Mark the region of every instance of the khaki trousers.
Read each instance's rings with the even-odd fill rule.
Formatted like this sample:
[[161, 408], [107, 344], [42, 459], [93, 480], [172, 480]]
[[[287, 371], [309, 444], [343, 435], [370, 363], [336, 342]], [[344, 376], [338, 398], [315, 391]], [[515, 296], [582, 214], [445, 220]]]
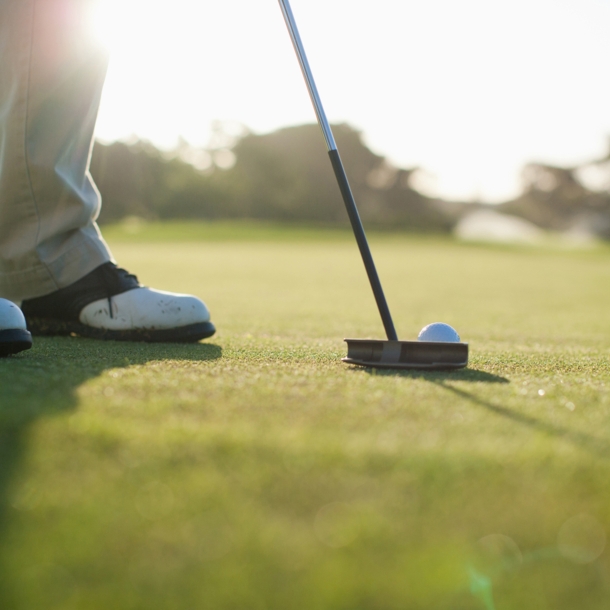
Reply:
[[95, 124], [107, 65], [107, 55], [92, 39], [87, 27], [88, 0], [0, 0], [0, 297], [17, 301], [47, 294], [72, 283], [113, 258], [95, 223], [102, 202], [88, 170]]

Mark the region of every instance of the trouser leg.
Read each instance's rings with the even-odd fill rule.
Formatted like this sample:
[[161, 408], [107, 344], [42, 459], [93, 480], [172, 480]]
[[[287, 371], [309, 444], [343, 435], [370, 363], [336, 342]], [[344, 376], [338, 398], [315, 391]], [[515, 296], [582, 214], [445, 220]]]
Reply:
[[92, 38], [87, 28], [87, 13], [90, 3], [86, 0], [0, 0], [0, 296], [18, 301], [50, 293], [69, 285], [112, 258], [95, 223], [100, 207], [100, 196], [88, 171], [94, 130], [107, 64], [107, 56]]

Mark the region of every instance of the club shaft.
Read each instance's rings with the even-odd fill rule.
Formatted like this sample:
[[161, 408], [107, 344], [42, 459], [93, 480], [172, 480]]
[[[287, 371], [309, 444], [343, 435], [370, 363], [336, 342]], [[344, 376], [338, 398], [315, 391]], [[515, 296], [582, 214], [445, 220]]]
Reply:
[[396, 331], [370, 249], [355, 201], [338, 150], [329, 151], [329, 156], [342, 194], [345, 205], [362, 258], [384, 327], [388, 339], [394, 341], [398, 340]]
[[302, 70], [317, 117], [325, 139], [333, 168], [362, 258], [387, 336], [388, 340], [398, 340], [394, 325], [368, 243], [362, 223], [346, 173], [338, 151], [331, 127], [324, 110], [292, 11], [289, 0], [279, 0], [280, 5]]
[[306, 82], [313, 105], [329, 151], [337, 149], [335, 139], [320, 98], [298, 29], [296, 23], [289, 1], [290, 0], [278, 0], [301, 67], [302, 72]]

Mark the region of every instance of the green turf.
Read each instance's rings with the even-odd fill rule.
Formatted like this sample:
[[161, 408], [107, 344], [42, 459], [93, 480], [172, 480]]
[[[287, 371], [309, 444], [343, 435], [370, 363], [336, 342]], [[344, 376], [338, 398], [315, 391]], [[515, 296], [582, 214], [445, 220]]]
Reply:
[[0, 362], [0, 608], [8, 610], [201, 610], [406, 610], [607, 609], [610, 598], [610, 558], [604, 536], [610, 529], [610, 254], [608, 247], [580, 251], [464, 246], [445, 240], [376, 235], [371, 242], [401, 338], [413, 338], [424, 324], [441, 319], [455, 326], [471, 346], [471, 367], [458, 373], [379, 373], [343, 365], [343, 336], [382, 338], [382, 330], [355, 246], [345, 233], [271, 227], [190, 225], [110, 228], [107, 233], [118, 260], [150, 285], [199, 294], [207, 301], [220, 332], [197, 346], [117, 344], [71, 338], [37, 339], [34, 350]]

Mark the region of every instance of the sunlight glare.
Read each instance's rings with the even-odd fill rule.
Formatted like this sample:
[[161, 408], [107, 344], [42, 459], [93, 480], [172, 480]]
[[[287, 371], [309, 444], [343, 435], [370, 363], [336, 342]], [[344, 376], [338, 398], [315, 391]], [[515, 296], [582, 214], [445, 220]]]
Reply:
[[112, 51], [118, 38], [125, 35], [131, 25], [126, 17], [125, 12], [129, 15], [129, 11], [121, 10], [121, 7], [128, 9], [133, 3], [128, 0], [97, 0], [91, 4], [90, 21], [90, 27], [95, 38], [105, 46], [108, 50]]
[[157, 49], [161, 43], [170, 43], [172, 47], [180, 43], [181, 31], [176, 27], [181, 20], [180, 26], [184, 28], [184, 20], [180, 19], [182, 10], [193, 3], [175, 0], [170, 10], [166, 4], [156, 0], [95, 0], [91, 9], [90, 17], [93, 34], [113, 53], [133, 52], [134, 47], [146, 47], [148, 51]]
[[[610, 41], [603, 26], [610, 17], [610, 5], [592, 0], [518, 0], [490, 3], [486, 0], [466, 0], [457, 6], [452, 0], [430, 0], [405, 3], [400, 0], [378, 0], [375, 8], [348, 0], [293, 0], [294, 9], [329, 119], [362, 129], [369, 147], [400, 167], [424, 167], [430, 175], [417, 178], [426, 194], [455, 198], [476, 198], [497, 202], [513, 196], [520, 190], [520, 170], [528, 160], [573, 165], [604, 156], [607, 135], [610, 131], [610, 91], [604, 79], [604, 59], [610, 51]], [[316, 121], [277, 3], [236, 0], [228, 4], [193, 0], [97, 0], [91, 17], [92, 29], [112, 54], [96, 132], [106, 142], [136, 134], [165, 149], [173, 149], [180, 135], [193, 146], [210, 146], [213, 120], [244, 124], [257, 134], [290, 125]]]

